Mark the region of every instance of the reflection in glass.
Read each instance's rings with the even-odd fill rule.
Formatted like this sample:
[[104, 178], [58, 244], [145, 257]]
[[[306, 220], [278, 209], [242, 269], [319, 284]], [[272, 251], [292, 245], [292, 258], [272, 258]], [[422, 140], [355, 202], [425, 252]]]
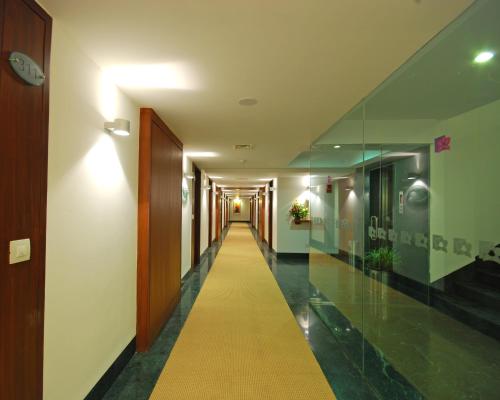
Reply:
[[[500, 198], [498, 182], [500, 167], [500, 62], [496, 56], [500, 48], [500, 1], [480, 1], [430, 43], [365, 100], [312, 144], [309, 154], [311, 181], [311, 221], [309, 271], [313, 291], [310, 306], [343, 348], [354, 368], [361, 372], [379, 398], [496, 399], [499, 391], [498, 368], [500, 361]], [[493, 54], [478, 62], [477, 57], [486, 51]]]

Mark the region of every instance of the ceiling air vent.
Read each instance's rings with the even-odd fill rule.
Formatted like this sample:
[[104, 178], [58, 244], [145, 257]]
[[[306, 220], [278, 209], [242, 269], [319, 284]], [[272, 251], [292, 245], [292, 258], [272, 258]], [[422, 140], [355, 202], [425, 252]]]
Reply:
[[234, 147], [234, 150], [253, 150], [253, 145], [249, 144], [236, 144], [232, 147]]

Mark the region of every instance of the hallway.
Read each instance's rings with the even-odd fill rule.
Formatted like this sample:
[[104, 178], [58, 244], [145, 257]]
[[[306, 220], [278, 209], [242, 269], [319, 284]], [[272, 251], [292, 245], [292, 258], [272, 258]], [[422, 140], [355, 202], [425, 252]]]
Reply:
[[220, 399], [304, 399], [314, 393], [317, 399], [334, 399], [333, 394], [295, 320], [247, 225], [233, 223], [202, 289], [152, 394], [151, 399], [191, 399], [195, 398]]
[[0, 0], [0, 400], [204, 400], [297, 399], [380, 400], [497, 400], [500, 386], [500, 188], [496, 184], [500, 167], [500, 0], [382, 1], [305, 1], [237, 2], [232, 1]]

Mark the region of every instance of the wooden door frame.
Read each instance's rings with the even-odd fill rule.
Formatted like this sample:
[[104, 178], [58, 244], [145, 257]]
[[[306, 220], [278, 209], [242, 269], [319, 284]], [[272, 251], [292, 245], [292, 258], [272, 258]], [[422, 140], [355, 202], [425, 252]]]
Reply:
[[192, 237], [191, 244], [192, 242], [191, 251], [191, 269], [198, 265], [200, 261], [201, 222], [201, 172], [194, 162], [192, 168], [194, 179], [192, 187], [193, 192], [192, 205]]

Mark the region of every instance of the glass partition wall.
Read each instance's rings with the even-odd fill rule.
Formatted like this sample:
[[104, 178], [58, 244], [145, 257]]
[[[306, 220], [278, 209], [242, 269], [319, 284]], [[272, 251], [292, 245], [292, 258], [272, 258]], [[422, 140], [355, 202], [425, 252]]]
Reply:
[[500, 391], [500, 214], [500, 78], [500, 2], [491, 0], [478, 2], [417, 54], [365, 100], [311, 145], [310, 154], [310, 210], [311, 218], [309, 271], [312, 288], [310, 306], [341, 346], [354, 368], [360, 371], [376, 397], [384, 399], [497, 399]]

